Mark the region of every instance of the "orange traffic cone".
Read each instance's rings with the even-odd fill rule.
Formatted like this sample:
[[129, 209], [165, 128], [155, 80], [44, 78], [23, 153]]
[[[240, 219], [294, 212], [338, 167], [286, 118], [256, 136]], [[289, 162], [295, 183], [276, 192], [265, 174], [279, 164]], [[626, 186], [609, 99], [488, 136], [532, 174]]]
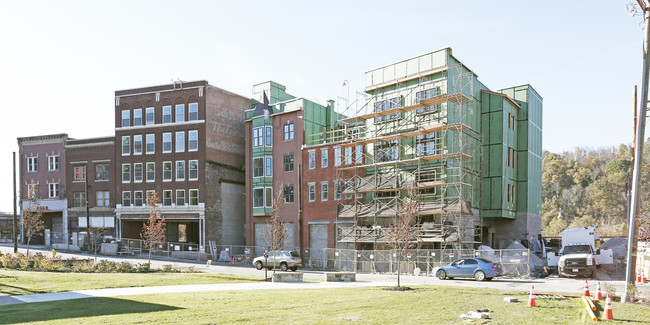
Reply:
[[641, 283], [645, 284], [646, 283], [647, 283], [645, 275], [643, 270], [641, 273]]
[[636, 282], [639, 283], [641, 282], [641, 277], [639, 272], [637, 272], [636, 277]]
[[603, 314], [603, 319], [612, 320], [613, 320], [613, 314], [610, 295], [608, 292], [606, 299], [606, 303], [605, 308]]
[[598, 280], [597, 285], [597, 293], [595, 297], [595, 300], [599, 300], [598, 301], [602, 300], [602, 296], [600, 283]]
[[591, 296], [590, 295], [589, 286], [588, 287], [588, 282], [589, 281], [585, 280], [585, 284], [584, 291], [583, 295], [587, 297]]
[[534, 292], [534, 285], [532, 285], [531, 288], [530, 295], [529, 293], [528, 306], [531, 307], [536, 307], [535, 295]]
[[232, 265], [235, 265], [235, 259], [233, 255], [231, 262]]

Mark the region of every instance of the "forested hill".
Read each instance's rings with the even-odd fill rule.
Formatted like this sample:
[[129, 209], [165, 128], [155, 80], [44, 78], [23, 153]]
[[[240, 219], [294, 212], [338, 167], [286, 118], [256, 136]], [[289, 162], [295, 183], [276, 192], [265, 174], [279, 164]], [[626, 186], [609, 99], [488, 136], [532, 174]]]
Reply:
[[[595, 149], [576, 148], [573, 152], [566, 152], [559, 154], [544, 151], [542, 167], [542, 227], [544, 236], [554, 236], [568, 227], [584, 226], [594, 224], [598, 225], [601, 236], [626, 236], [627, 204], [629, 192], [627, 188], [628, 179], [631, 174], [633, 153], [631, 148], [623, 144], [618, 147]], [[640, 195], [642, 212], [650, 212], [650, 174], [645, 167], [641, 180], [641, 188]], [[644, 150], [645, 162], [649, 161], [649, 146], [647, 142]], [[561, 211], [562, 218], [557, 218]]]

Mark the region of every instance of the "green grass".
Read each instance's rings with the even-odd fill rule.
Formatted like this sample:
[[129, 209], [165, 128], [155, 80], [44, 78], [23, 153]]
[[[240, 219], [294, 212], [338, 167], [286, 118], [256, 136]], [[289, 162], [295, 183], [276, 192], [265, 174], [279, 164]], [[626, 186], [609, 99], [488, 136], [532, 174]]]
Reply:
[[[377, 288], [278, 290], [211, 292], [134, 296], [110, 298], [95, 298], [31, 304], [9, 305], [0, 307], [0, 324], [16, 323], [91, 324], [118, 324], [151, 323], [157, 324], [266, 323], [311, 324], [478, 324], [479, 320], [463, 321], [458, 316], [472, 310], [488, 308], [492, 314], [489, 324], [579, 324], [592, 323], [578, 299], [555, 300], [537, 299], [537, 308], [526, 307], [527, 293], [484, 289], [421, 286], [412, 291], [389, 291]], [[608, 323], [615, 324], [644, 324], [650, 317], [650, 308], [644, 306], [614, 303], [614, 317], [618, 320]], [[524, 302], [508, 303], [503, 301], [503, 296], [515, 296]]]
[[203, 273], [65, 273], [7, 270], [0, 270], [0, 292], [9, 295], [19, 295], [52, 292], [72, 291], [77, 290], [111, 288], [136, 287], [187, 284], [230, 283], [239, 282], [251, 282], [258, 281], [264, 277], [250, 276], [241, 276], [225, 274]]

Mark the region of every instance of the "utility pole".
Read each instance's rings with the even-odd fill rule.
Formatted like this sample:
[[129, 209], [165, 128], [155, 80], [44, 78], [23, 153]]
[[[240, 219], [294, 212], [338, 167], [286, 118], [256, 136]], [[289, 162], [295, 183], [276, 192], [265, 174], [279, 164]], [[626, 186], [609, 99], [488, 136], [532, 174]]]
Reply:
[[17, 223], [18, 225], [17, 218], [17, 208], [16, 203], [17, 199], [16, 194], [16, 154], [17, 153], [13, 152], [13, 193], [12, 197], [13, 203], [13, 221], [12, 225], [13, 233], [13, 242], [14, 254], [17, 254], [18, 250], [17, 241], [17, 227], [18, 229]]
[[91, 238], [90, 217], [89, 213], [88, 194], [88, 172], [87, 168], [88, 166], [87, 164], [84, 168], [85, 190], [85, 204], [86, 210], [87, 232], [87, 251], [90, 255], [91, 247], [91, 243], [90, 245]]
[[622, 298], [622, 302], [630, 302], [632, 299], [630, 292], [630, 288], [634, 283], [633, 258], [637, 255], [632, 253], [635, 252], [634, 242], [636, 223], [636, 216], [638, 212], [639, 200], [639, 188], [641, 169], [641, 165], [643, 157], [644, 133], [645, 126], [646, 112], [648, 105], [648, 82], [649, 77], [648, 56], [650, 40], [650, 13], [645, 2], [641, 0], [636, 0], [643, 10], [644, 18], [643, 68], [642, 79], [642, 92], [640, 105], [638, 106], [636, 115], [634, 161], [632, 179], [632, 187], [630, 204], [628, 232], [628, 247], [626, 259], [626, 285], [625, 292]]

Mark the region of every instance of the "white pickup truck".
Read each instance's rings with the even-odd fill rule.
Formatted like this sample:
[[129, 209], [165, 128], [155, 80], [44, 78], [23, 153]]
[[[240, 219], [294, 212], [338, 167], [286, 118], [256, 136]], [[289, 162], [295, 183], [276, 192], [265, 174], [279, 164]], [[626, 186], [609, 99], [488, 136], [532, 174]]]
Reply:
[[603, 264], [613, 264], [613, 252], [608, 249], [600, 249], [601, 242], [598, 234], [596, 230], [597, 226], [588, 226], [586, 227], [578, 227], [566, 229], [560, 234], [562, 239], [562, 246], [559, 252], [555, 253], [549, 253], [547, 256], [548, 267], [553, 267], [557, 266], [559, 277], [575, 277], [580, 276], [593, 277], [597, 267]]

